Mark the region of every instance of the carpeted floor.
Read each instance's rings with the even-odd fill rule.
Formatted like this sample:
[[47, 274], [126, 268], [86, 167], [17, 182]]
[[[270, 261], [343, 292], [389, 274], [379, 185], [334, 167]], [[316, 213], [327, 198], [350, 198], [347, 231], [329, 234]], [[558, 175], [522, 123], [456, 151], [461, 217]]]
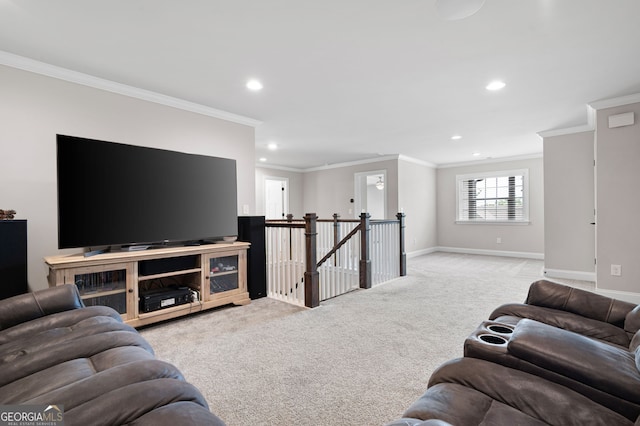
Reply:
[[405, 409], [425, 391], [428, 378], [433, 370], [444, 361], [462, 355], [462, 342], [494, 308], [503, 303], [524, 301], [530, 283], [542, 277], [543, 262], [535, 260], [442, 253], [434, 253], [408, 260], [408, 276], [385, 283], [368, 290], [360, 290], [323, 302], [320, 308], [308, 310], [265, 298], [253, 301], [250, 305], [218, 309], [142, 329], [141, 333], [154, 347], [157, 357], [175, 364], [189, 381], [201, 390], [213, 411], [230, 426], [251, 425], [382, 425], [400, 416]]

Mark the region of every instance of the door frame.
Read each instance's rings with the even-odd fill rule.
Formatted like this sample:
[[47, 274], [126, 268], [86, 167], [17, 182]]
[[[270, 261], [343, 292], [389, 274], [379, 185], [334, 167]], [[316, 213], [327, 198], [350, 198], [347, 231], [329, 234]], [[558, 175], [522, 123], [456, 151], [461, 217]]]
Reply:
[[372, 176], [383, 175], [382, 179], [384, 183], [383, 194], [383, 212], [386, 219], [387, 212], [387, 191], [388, 187], [387, 172], [386, 168], [385, 169], [377, 170], [354, 173], [354, 218], [359, 218], [362, 211], [363, 204], [366, 205], [362, 199], [366, 199], [367, 177]]

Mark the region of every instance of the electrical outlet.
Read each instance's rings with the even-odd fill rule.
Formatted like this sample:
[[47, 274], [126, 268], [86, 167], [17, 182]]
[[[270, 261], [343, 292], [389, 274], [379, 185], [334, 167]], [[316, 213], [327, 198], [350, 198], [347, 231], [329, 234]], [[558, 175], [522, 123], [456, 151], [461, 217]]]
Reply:
[[617, 265], [611, 264], [611, 275], [614, 276], [621, 276], [621, 265]]
[[502, 238], [501, 237], [497, 237], [496, 239], [496, 243], [499, 244], [503, 243], [502, 242]]

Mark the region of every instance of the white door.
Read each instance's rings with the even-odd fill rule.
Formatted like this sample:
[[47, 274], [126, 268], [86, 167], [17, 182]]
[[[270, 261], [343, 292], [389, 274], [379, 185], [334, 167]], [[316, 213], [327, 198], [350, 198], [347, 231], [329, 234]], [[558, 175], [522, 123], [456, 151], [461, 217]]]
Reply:
[[267, 220], [277, 220], [286, 219], [286, 215], [288, 210], [288, 180], [285, 178], [281, 178], [265, 177], [265, 215]]

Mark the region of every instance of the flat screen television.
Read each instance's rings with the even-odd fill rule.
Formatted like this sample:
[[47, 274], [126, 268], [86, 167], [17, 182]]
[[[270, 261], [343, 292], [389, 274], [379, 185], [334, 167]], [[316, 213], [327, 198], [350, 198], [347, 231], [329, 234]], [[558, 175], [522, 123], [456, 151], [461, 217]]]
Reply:
[[63, 135], [57, 135], [58, 248], [98, 248], [106, 246], [127, 246], [175, 243], [194, 243], [214, 240], [237, 235], [237, 193], [236, 160], [185, 153]]

